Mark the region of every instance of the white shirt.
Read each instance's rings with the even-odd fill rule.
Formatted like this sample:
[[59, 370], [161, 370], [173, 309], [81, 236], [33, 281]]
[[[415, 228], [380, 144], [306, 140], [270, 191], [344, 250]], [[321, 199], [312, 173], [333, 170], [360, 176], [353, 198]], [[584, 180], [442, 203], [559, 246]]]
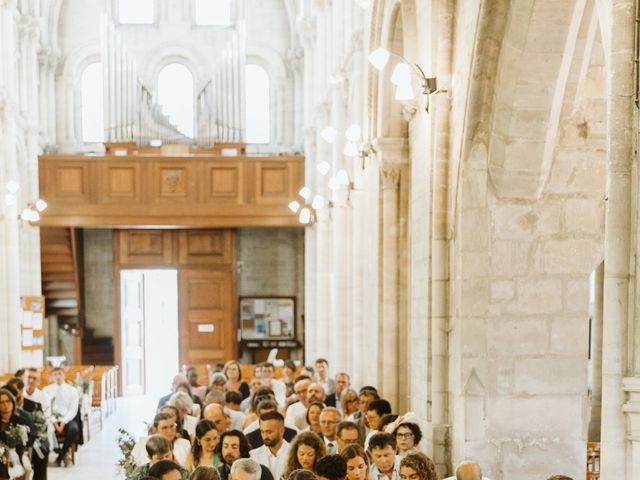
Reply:
[[185, 415], [183, 422], [183, 427], [188, 433], [191, 438], [194, 438], [196, 427], [199, 421], [196, 417], [189, 415]]
[[54, 383], [46, 386], [43, 391], [51, 400], [51, 421], [60, 420], [66, 424], [73, 420], [78, 412], [79, 404], [79, 396], [76, 388], [68, 384], [64, 383], [60, 385]]
[[302, 402], [297, 402], [289, 406], [286, 412], [285, 419], [285, 424], [294, 426], [300, 431], [308, 427], [309, 426], [306, 420], [306, 415], [307, 409]]
[[[286, 407], [286, 387], [285, 383], [279, 380], [273, 379], [271, 381], [271, 387], [274, 393], [276, 402], [282, 407]], [[278, 477], [273, 477], [276, 478]]]
[[[380, 472], [376, 464], [372, 462], [370, 470], [371, 474], [371, 478], [374, 480], [388, 480], [387, 475]], [[395, 455], [395, 464], [394, 466], [391, 480], [399, 480], [400, 478], [399, 472], [401, 459], [401, 455]]]
[[337, 440], [338, 439], [330, 440], [326, 437], [323, 437], [327, 452], [327, 455], [339, 454], [339, 446]]
[[228, 415], [230, 420], [230, 424], [229, 429], [234, 430], [238, 430], [242, 431], [242, 427], [245, 419], [245, 415], [241, 412], [235, 411], [228, 408], [224, 406], [224, 412]]
[[289, 452], [290, 450], [290, 444], [284, 439], [282, 445], [278, 451], [277, 456], [273, 454], [269, 448], [265, 445], [250, 451], [250, 458], [260, 464], [267, 466], [273, 475], [275, 480], [280, 480], [285, 470]]
[[51, 401], [49, 397], [41, 390], [37, 388], [34, 391], [32, 395], [28, 394], [26, 387], [23, 391], [24, 398], [31, 400], [40, 404], [46, 419], [49, 419], [51, 415]]
[[[146, 449], [146, 444], [149, 438], [148, 436], [139, 438], [131, 452], [131, 454], [137, 466], [141, 466], [150, 463]], [[179, 438], [174, 441], [173, 455], [181, 466], [185, 465], [188, 454], [191, 448], [190, 442], [185, 439]]]

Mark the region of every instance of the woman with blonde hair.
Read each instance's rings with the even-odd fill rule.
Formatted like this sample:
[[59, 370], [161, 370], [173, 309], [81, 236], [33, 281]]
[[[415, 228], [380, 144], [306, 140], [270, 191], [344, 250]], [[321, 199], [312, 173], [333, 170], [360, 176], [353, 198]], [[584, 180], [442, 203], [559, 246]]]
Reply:
[[312, 432], [302, 432], [295, 437], [291, 444], [285, 469], [283, 476], [286, 480], [292, 472], [299, 469], [303, 469], [315, 473], [317, 461], [326, 455], [326, 448], [322, 439], [316, 434]]
[[346, 388], [342, 393], [340, 397], [340, 403], [342, 411], [342, 418], [346, 419], [356, 412], [358, 411], [358, 393], [354, 389]]

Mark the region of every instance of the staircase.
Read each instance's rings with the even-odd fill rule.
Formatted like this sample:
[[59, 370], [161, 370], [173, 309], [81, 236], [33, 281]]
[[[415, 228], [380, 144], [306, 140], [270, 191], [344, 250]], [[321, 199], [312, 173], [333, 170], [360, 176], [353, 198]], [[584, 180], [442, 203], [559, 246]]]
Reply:
[[114, 365], [114, 356], [113, 337], [96, 337], [94, 333], [94, 329], [85, 327], [82, 340], [82, 363], [86, 365]]
[[58, 325], [76, 336], [82, 335], [83, 324], [82, 297], [82, 242], [81, 231], [76, 229], [63, 227], [41, 227], [40, 232], [42, 279], [42, 292], [46, 300], [46, 309], [47, 315], [58, 315]]

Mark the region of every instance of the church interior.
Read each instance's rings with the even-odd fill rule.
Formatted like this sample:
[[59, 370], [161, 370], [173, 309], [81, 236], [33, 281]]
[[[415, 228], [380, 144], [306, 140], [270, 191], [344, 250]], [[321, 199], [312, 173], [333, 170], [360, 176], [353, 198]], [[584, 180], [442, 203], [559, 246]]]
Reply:
[[[44, 458], [44, 468], [31, 452], [33, 471], [12, 476], [0, 462], [0, 478], [136, 478], [116, 471], [119, 429], [123, 424], [142, 434], [142, 418], [158, 429], [156, 402], [177, 388], [176, 374], [189, 384], [189, 398], [201, 387], [202, 423], [217, 401], [216, 380], [235, 364], [252, 400], [260, 388], [270, 388], [288, 429], [292, 424], [286, 410], [309, 407], [299, 427], [311, 428], [309, 405], [297, 393], [298, 382], [313, 381], [323, 392], [320, 404], [357, 424], [374, 450], [380, 435], [369, 423], [367, 405], [346, 415], [345, 387], [359, 399], [373, 388], [398, 428], [402, 418], [417, 426], [421, 439], [416, 446], [434, 469], [418, 479], [476, 479], [457, 468], [470, 460], [482, 468], [482, 477], [493, 480], [606, 479], [640, 480], [640, 285], [635, 281], [639, 248], [638, 111], [640, 107], [640, 2], [638, 0], [0, 0], [0, 384], [24, 380], [16, 395], [40, 405], [35, 392], [73, 384], [82, 446], [57, 417], [44, 427], [65, 458]], [[368, 449], [369, 480], [418, 478], [384, 474]], [[8, 448], [0, 388], [0, 458]], [[277, 386], [288, 385], [286, 401]]]

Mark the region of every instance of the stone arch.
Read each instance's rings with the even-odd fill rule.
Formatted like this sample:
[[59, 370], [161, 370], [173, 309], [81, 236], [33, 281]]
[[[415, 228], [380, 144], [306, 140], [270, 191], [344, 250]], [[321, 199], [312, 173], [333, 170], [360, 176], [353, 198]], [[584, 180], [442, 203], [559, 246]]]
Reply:
[[149, 60], [145, 69], [141, 70], [140, 77], [147, 86], [152, 88], [153, 93], [157, 93], [157, 80], [159, 72], [167, 65], [173, 63], [178, 63], [184, 65], [192, 73], [194, 80], [194, 95], [196, 95], [210, 78], [207, 66], [209, 63], [199, 52], [187, 45], [176, 45], [164, 44], [151, 51], [148, 56]]

